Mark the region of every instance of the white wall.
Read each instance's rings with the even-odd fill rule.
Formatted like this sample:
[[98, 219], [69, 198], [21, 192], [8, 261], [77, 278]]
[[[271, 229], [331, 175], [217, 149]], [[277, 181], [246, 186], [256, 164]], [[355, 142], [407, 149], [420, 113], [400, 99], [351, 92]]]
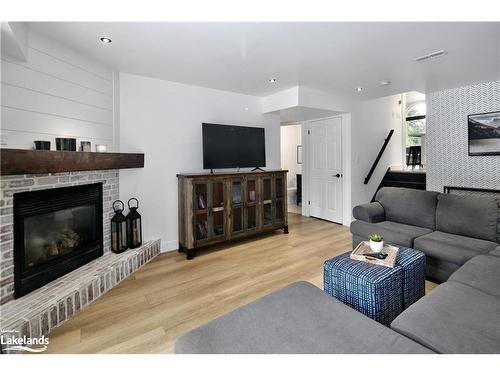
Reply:
[[93, 151], [95, 144], [107, 144], [110, 151], [113, 147], [113, 78], [111, 70], [83, 56], [67, 47], [34, 33], [29, 33], [27, 40], [27, 61], [23, 62], [11, 56], [2, 54], [1, 79], [2, 101], [1, 106], [2, 147], [13, 148], [32, 149], [34, 140], [51, 140], [51, 147], [55, 150], [55, 137], [68, 137], [77, 138], [78, 144], [82, 140], [91, 141]]
[[[355, 102], [351, 97], [346, 97], [338, 95], [334, 93], [329, 93], [303, 86], [296, 86], [264, 97], [263, 98], [262, 112], [269, 113], [291, 108], [300, 107], [312, 108], [333, 111], [331, 115], [349, 112]], [[298, 119], [294, 121], [302, 121]], [[324, 115], [329, 117], [329, 114]]]
[[26, 62], [27, 58], [28, 34], [28, 29], [27, 25], [23, 22], [1, 22], [1, 55], [9, 55], [15, 58], [20, 61]]
[[296, 174], [302, 174], [302, 164], [297, 164], [297, 145], [301, 145], [302, 131], [302, 125], [298, 125], [282, 125], [280, 130], [281, 132], [281, 168], [288, 170], [288, 188], [296, 188]]
[[178, 245], [177, 190], [177, 173], [202, 171], [202, 146], [201, 123], [208, 122], [265, 127], [267, 168], [280, 168], [280, 127], [278, 115], [263, 115], [261, 98], [121, 73], [120, 78], [120, 147], [123, 152], [141, 151], [145, 153], [145, 167], [141, 169], [120, 171], [120, 197], [125, 201], [135, 195], [140, 201], [140, 212], [143, 217], [144, 239], [161, 238], [163, 250], [176, 249]]
[[[351, 170], [351, 192], [352, 206], [369, 202], [374, 194], [388, 167], [392, 165], [402, 165], [402, 109], [399, 103], [402, 95], [394, 95], [372, 100], [364, 101], [356, 104], [351, 115], [351, 155], [352, 159]], [[391, 128], [395, 131], [369, 183], [364, 186], [364, 179], [368, 173]]]
[[355, 102], [349, 97], [338, 95], [335, 93], [328, 93], [321, 91], [316, 90], [308, 87], [301, 86], [299, 92], [299, 105], [306, 107], [316, 108], [334, 111], [339, 112], [349, 112], [354, 104]]
[[295, 86], [293, 87], [262, 98], [262, 113], [269, 113], [292, 107], [299, 106], [299, 86]]

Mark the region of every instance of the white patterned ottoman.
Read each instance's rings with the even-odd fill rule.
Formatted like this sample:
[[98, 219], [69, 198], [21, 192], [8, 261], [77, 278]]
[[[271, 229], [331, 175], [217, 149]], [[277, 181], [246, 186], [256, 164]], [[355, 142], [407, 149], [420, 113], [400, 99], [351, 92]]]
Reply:
[[350, 251], [324, 262], [324, 290], [330, 295], [371, 318], [387, 326], [405, 309], [425, 295], [425, 253], [410, 248], [400, 247], [395, 267], [391, 268], [350, 259]]

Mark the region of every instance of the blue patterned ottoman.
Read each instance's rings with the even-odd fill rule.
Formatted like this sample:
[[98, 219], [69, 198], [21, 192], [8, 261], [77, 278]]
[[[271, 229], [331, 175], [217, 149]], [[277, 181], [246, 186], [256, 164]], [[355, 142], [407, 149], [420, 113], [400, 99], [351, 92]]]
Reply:
[[326, 261], [324, 265], [324, 289], [327, 293], [375, 320], [387, 326], [405, 309], [425, 294], [425, 256], [422, 252], [408, 248], [400, 247], [395, 267], [391, 268], [350, 259], [350, 252], [341, 255]]

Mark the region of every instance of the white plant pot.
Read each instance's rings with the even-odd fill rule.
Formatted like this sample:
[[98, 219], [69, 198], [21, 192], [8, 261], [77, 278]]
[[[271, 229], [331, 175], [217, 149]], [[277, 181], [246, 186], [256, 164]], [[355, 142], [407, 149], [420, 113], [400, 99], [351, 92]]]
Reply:
[[373, 252], [378, 253], [382, 251], [384, 243], [383, 241], [377, 242], [370, 240], [369, 245], [370, 243], [370, 247]]

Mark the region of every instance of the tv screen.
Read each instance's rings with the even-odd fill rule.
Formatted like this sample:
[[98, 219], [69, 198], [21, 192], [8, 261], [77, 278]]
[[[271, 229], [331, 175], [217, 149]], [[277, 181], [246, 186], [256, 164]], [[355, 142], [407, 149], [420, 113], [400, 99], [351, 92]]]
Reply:
[[266, 165], [265, 154], [265, 129], [261, 128], [202, 123], [203, 149], [203, 169], [247, 167], [263, 167]]

